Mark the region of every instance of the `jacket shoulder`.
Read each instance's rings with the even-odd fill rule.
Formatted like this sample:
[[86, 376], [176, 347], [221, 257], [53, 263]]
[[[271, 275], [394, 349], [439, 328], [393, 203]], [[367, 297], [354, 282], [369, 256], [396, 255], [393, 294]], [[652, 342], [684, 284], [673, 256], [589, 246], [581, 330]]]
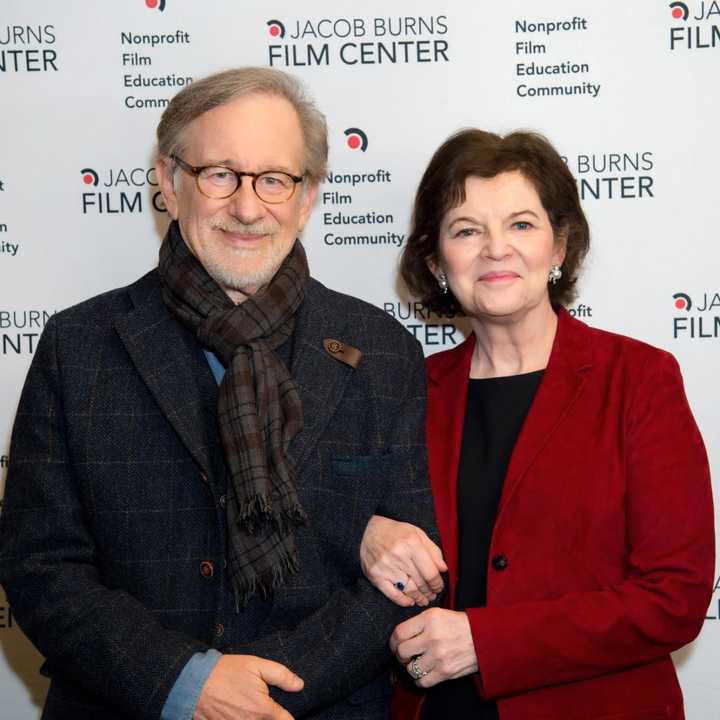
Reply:
[[313, 278], [309, 283], [307, 293], [316, 311], [318, 307], [323, 308], [330, 318], [345, 326], [346, 338], [351, 343], [351, 336], [358, 343], [366, 347], [385, 348], [406, 353], [422, 353], [422, 346], [399, 321], [375, 305], [353, 296], [329, 288]]
[[589, 352], [594, 365], [611, 369], [623, 369], [627, 372], [643, 374], [651, 369], [661, 367], [677, 369], [678, 363], [671, 353], [641, 340], [618, 333], [589, 326], [583, 322], [572, 317], [564, 310], [560, 315], [562, 333], [572, 346], [585, 348]]
[[134, 300], [145, 297], [155, 291], [159, 290], [159, 279], [157, 270], [152, 270], [134, 282], [129, 285], [110, 290], [92, 297], [58, 312], [52, 317], [52, 322], [65, 327], [69, 325], [83, 325], [87, 327], [105, 328], [112, 325], [116, 317], [129, 311], [134, 306]]

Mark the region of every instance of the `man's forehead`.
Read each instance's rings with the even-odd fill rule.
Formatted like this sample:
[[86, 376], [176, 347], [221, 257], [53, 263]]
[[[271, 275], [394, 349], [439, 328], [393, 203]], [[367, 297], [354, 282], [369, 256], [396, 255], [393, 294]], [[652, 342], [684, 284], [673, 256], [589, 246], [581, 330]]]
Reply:
[[218, 162], [237, 164], [249, 161], [253, 164], [279, 163], [296, 171], [303, 154], [303, 136], [296, 110], [288, 100], [278, 96], [266, 94], [253, 94], [240, 97], [207, 112], [195, 119], [189, 126], [185, 134], [185, 146], [191, 151], [202, 154], [203, 158], [194, 158], [194, 162]]

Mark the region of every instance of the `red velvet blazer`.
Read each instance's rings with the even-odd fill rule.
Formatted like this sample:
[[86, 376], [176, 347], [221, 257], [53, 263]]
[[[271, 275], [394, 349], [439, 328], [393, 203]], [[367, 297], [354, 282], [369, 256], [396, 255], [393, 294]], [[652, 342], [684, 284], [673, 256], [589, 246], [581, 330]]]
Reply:
[[[686, 399], [677, 362], [670, 354], [635, 340], [590, 328], [560, 309], [558, 328], [547, 369], [512, 454], [501, 498], [489, 558], [487, 608], [467, 609], [479, 666], [476, 682], [482, 697], [496, 699], [501, 720], [622, 720], [684, 717], [682, 696], [669, 653], [698, 635], [710, 600], [714, 567], [713, 505], [705, 448]], [[471, 359], [475, 341], [473, 336], [462, 345], [427, 359], [428, 391], [427, 443], [436, 513], [450, 579], [449, 607], [453, 603], [458, 567], [456, 485]], [[401, 681], [394, 702], [395, 718], [417, 718], [423, 694]]]

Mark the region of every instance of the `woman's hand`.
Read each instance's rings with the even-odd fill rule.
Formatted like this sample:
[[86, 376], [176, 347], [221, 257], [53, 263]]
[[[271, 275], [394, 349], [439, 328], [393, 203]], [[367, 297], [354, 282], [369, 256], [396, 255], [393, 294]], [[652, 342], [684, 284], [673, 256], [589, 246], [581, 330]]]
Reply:
[[404, 607], [415, 605], [426, 606], [435, 599], [444, 586], [440, 573], [448, 571], [440, 549], [421, 529], [410, 524], [396, 521], [380, 516], [372, 516], [366, 528], [361, 542], [360, 555], [362, 571], [371, 583], [393, 602]]
[[476, 672], [478, 668], [476, 655], [468, 616], [465, 612], [436, 608], [427, 610], [397, 626], [391, 636], [389, 644], [400, 663], [404, 664], [418, 687], [428, 688], [446, 680], [458, 678]]

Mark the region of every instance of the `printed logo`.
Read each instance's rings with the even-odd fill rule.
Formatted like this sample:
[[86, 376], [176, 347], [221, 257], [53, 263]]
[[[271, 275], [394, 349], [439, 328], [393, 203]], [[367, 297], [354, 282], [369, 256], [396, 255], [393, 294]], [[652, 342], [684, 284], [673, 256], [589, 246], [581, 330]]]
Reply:
[[270, 38], [267, 61], [269, 66], [292, 67], [343, 65], [377, 65], [431, 63], [445, 63], [450, 62], [447, 15], [432, 16], [362, 17], [285, 18], [286, 24], [274, 18], [266, 21]]
[[108, 168], [100, 174], [89, 166], [81, 170], [82, 181], [88, 188], [81, 196], [83, 214], [139, 214], [149, 210], [161, 213], [167, 212], [158, 184], [154, 168], [135, 167], [131, 168]]
[[166, 4], [165, 0], [145, 0], [145, 4], [148, 9], [155, 10], [164, 11]]
[[[0, 309], [0, 355], [18, 355], [33, 354], [38, 340], [43, 329], [54, 311], [32, 309], [26, 310], [6, 310]], [[4, 455], [5, 465], [0, 460], [0, 467], [6, 466], [8, 458]]]
[[689, 311], [692, 307], [692, 302], [691, 297], [684, 293], [680, 292], [672, 295], [674, 301], [674, 305], [676, 309]]
[[671, 2], [669, 6], [671, 10], [671, 14], [674, 19], [686, 21], [689, 15], [689, 9], [687, 5], [683, 2]]
[[431, 347], [434, 351], [443, 347], [451, 347], [463, 341], [464, 337], [463, 333], [468, 330], [457, 326], [458, 320], [456, 315], [439, 315], [429, 310], [421, 303], [417, 301], [391, 301], [383, 303], [382, 308], [387, 314], [401, 322], [412, 335], [426, 347]]
[[673, 303], [676, 313], [673, 319], [673, 339], [703, 340], [712, 338], [716, 339], [720, 338], [720, 292], [707, 291], [700, 294], [694, 293], [695, 298], [694, 302], [687, 293], [679, 292], [672, 294]]
[[654, 152], [645, 151], [626, 152], [580, 153], [570, 156], [562, 156], [576, 179], [581, 200], [610, 200], [651, 199], [655, 197], [654, 178]]
[[353, 150], [359, 149], [363, 152], [367, 151], [368, 143], [368, 138], [364, 131], [358, 128], [351, 127], [345, 130], [344, 134], [347, 138], [346, 142], [348, 147]]
[[282, 22], [278, 20], [270, 20], [266, 23], [269, 29], [269, 33], [271, 37], [281, 39], [285, 38], [285, 28]]
[[0, 25], [0, 72], [58, 72], [59, 54], [56, 43], [55, 25], [50, 24], [42, 25], [21, 24], [13, 25]]
[[680, 50], [701, 51], [720, 47], [720, 0], [701, 0], [695, 3], [671, 2], [669, 6], [673, 20], [669, 28], [669, 47], [671, 51]]
[[82, 176], [82, 180], [84, 184], [89, 185], [97, 186], [99, 182], [99, 178], [97, 173], [93, 169], [89, 168], [85, 168], [80, 171]]

